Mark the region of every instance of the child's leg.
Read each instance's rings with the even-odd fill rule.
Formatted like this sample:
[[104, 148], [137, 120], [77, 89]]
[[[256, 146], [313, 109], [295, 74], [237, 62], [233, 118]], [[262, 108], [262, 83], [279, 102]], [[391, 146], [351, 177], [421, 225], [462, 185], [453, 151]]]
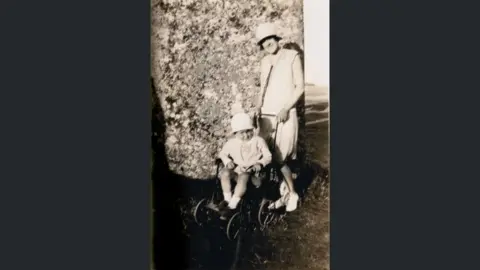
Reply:
[[232, 197], [231, 189], [232, 191], [231, 184], [231, 179], [232, 171], [225, 168], [226, 169], [223, 169], [220, 175], [220, 181], [224, 199], [226, 202], [230, 202], [230, 201]]
[[249, 174], [245, 173], [238, 175], [237, 181], [234, 192], [233, 196], [229, 204], [229, 208], [234, 209], [236, 208], [243, 195], [244, 195], [246, 191], [249, 178]]

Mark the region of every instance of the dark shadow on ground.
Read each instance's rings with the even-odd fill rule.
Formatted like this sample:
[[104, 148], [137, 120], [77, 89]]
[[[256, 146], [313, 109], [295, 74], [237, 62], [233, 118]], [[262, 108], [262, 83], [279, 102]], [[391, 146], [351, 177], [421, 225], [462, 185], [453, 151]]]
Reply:
[[151, 142], [153, 154], [152, 175], [154, 218], [153, 239], [153, 247], [154, 263], [155, 269], [169, 269], [170, 265], [174, 265], [179, 269], [187, 269], [186, 265], [181, 265], [188, 261], [186, 255], [188, 248], [188, 244], [187, 240], [182, 232], [183, 228], [183, 223], [180, 210], [175, 194], [181, 193], [183, 188], [179, 181], [173, 178], [168, 166], [163, 142], [165, 138], [165, 125], [163, 112], [154, 88], [153, 79], [151, 79], [152, 103], [152, 142]]
[[166, 128], [163, 113], [155, 86], [151, 78], [152, 92], [152, 159], [152, 175], [154, 218], [153, 239], [153, 257], [155, 269], [183, 270], [192, 269], [224, 270], [229, 268], [232, 260], [227, 254], [223, 254], [220, 249], [225, 241], [219, 230], [204, 229], [191, 225], [193, 224], [191, 211], [192, 203], [211, 194], [215, 182], [202, 179], [192, 179], [173, 173], [169, 168], [167, 161], [165, 147], [165, 132]]

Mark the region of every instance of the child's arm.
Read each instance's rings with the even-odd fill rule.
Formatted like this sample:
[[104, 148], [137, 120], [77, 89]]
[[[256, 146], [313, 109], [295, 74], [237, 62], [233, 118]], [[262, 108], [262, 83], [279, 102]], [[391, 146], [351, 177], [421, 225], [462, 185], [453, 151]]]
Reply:
[[263, 138], [259, 137], [258, 138], [258, 142], [262, 157], [258, 162], [259, 163], [264, 167], [268, 165], [272, 160], [272, 155], [269, 149], [267, 144]]
[[219, 157], [222, 161], [225, 166], [231, 162], [233, 162], [231, 158], [229, 157], [231, 150], [230, 152], [231, 146], [231, 141], [227, 141], [223, 147], [219, 154]]

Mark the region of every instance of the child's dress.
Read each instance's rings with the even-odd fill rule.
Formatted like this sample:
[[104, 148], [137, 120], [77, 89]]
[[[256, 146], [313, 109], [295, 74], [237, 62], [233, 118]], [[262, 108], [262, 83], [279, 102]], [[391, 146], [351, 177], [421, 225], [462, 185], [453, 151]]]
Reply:
[[243, 141], [235, 137], [229, 140], [223, 147], [219, 155], [220, 160], [221, 159], [225, 166], [232, 161], [237, 165], [233, 171], [238, 174], [244, 173], [246, 169], [258, 163], [264, 167], [268, 165], [272, 160], [272, 156], [270, 151], [264, 139], [258, 136], [254, 136], [248, 141]]

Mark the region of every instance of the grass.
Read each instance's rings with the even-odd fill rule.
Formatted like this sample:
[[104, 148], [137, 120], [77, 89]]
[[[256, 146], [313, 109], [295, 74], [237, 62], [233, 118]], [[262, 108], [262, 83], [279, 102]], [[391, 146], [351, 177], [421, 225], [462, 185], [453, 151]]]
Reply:
[[275, 252], [269, 262], [267, 262], [265, 269], [270, 270], [278, 269], [287, 270], [311, 269], [320, 270], [329, 270], [329, 197], [324, 195], [326, 187], [319, 181], [315, 181], [312, 185], [309, 193], [301, 207], [296, 211], [290, 214], [269, 232], [269, 244], [274, 248]]

